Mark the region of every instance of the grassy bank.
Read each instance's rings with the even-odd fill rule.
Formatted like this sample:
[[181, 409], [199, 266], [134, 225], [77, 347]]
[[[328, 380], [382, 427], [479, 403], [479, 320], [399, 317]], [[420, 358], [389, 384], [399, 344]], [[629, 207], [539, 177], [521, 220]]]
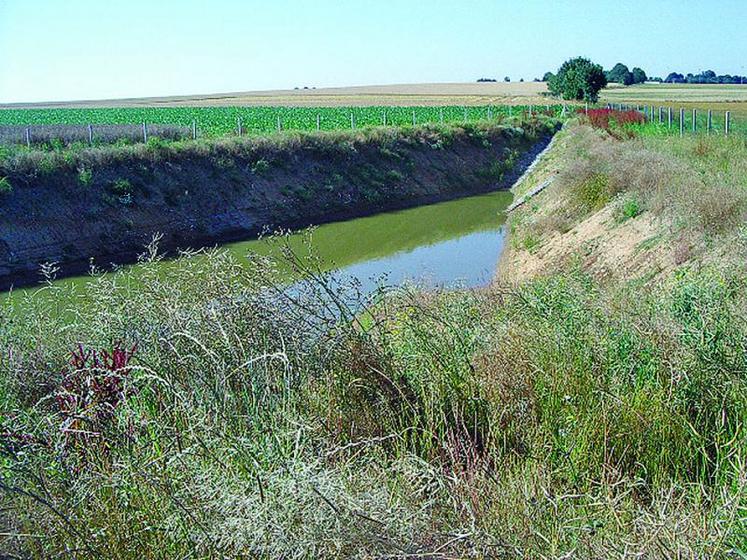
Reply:
[[0, 204], [5, 212], [0, 219], [0, 289], [38, 280], [39, 265], [46, 262], [59, 262], [60, 275], [84, 274], [92, 257], [99, 266], [133, 262], [155, 233], [162, 234], [161, 249], [167, 251], [246, 239], [276, 228], [296, 228], [414, 206], [506, 188], [555, 130], [557, 121], [543, 117], [520, 121], [434, 126], [366, 128], [352, 132], [284, 133], [266, 137], [167, 142], [153, 139], [144, 145], [11, 151], [0, 163]]
[[[31, 304], [20, 323], [10, 305], [0, 311], [0, 397], [2, 404], [2, 519], [8, 527], [2, 548], [31, 557], [69, 556], [113, 558], [237, 557], [334, 558], [406, 557], [607, 558], [737, 557], [747, 551], [745, 446], [747, 338], [744, 266], [734, 251], [743, 250], [743, 176], [736, 143], [699, 148], [695, 140], [643, 138], [622, 141], [587, 127], [568, 127], [554, 154], [532, 177], [560, 172], [552, 186], [512, 216], [512, 258], [543, 262], [542, 275], [512, 275], [512, 281], [481, 292], [424, 293], [407, 289], [360, 299], [354, 287], [333, 286], [312, 260], [294, 260], [304, 283], [291, 294], [280, 292], [274, 260], [259, 257], [246, 269], [219, 251], [203, 259], [182, 260], [166, 279], [155, 263], [144, 262], [135, 292], [128, 272], [101, 277], [90, 286], [92, 305], [80, 309]], [[600, 274], [594, 266], [608, 245], [589, 245], [577, 228], [608, 212], [604, 231], [614, 232], [646, 219], [660, 236], [637, 249], [654, 257], [681, 234], [698, 241], [686, 259], [653, 275], [632, 267], [613, 275]], [[93, 349], [110, 351], [118, 344], [116, 360], [85, 354]], [[575, 236], [574, 251], [545, 250]]]

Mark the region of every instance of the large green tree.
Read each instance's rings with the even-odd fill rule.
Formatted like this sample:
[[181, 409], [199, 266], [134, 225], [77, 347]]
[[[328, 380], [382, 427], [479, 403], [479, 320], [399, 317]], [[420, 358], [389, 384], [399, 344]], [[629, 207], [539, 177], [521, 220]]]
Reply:
[[612, 82], [619, 83], [625, 85], [631, 85], [633, 82], [633, 76], [626, 65], [622, 63], [617, 63], [606, 75], [608, 82]]
[[556, 74], [548, 81], [548, 88], [552, 94], [567, 100], [580, 100], [596, 102], [600, 90], [608, 84], [602, 66], [598, 65], [583, 57], [577, 57], [567, 61], [561, 66]]
[[640, 84], [646, 82], [648, 78], [644, 70], [638, 67], [634, 67], [631, 72], [633, 80], [632, 84]]

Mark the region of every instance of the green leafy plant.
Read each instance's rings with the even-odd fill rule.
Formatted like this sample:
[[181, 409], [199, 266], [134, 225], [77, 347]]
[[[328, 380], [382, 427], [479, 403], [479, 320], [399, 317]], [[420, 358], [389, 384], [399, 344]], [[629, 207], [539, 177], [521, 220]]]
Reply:
[[624, 198], [618, 207], [617, 207], [615, 216], [618, 223], [637, 217], [642, 211], [641, 203], [638, 198], [634, 196]]
[[78, 171], [78, 181], [82, 186], [87, 187], [91, 185], [93, 174], [91, 170], [84, 167], [80, 167]]
[[121, 178], [114, 181], [110, 188], [113, 194], [121, 196], [126, 195], [131, 195], [133, 191], [133, 187], [128, 179]]
[[8, 178], [6, 177], [0, 177], [0, 195], [5, 194], [9, 194], [11, 193], [13, 189], [11, 184]]

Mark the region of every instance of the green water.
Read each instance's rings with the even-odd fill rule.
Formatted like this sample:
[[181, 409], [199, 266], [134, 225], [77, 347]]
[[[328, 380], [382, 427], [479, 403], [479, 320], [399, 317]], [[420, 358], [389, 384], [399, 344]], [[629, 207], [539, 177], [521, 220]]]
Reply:
[[[315, 252], [329, 269], [339, 269], [339, 274], [357, 277], [364, 286], [377, 284], [383, 276], [387, 284], [395, 285], [410, 281], [432, 286], [478, 286], [489, 282], [495, 270], [504, 243], [504, 210], [511, 203], [512, 195], [507, 192], [497, 192], [457, 200], [318, 226], [311, 234], [311, 242]], [[272, 248], [267, 241], [254, 239], [224, 246], [238, 259], [246, 263], [246, 254], [251, 251], [266, 255]], [[56, 283], [69, 288], [69, 294], [81, 293], [90, 277], [60, 279]], [[27, 295], [44, 296], [39, 288], [31, 287], [0, 295], [0, 299], [11, 297], [17, 302]], [[289, 236], [290, 247], [304, 251], [305, 239], [303, 233]], [[164, 261], [161, 265], [166, 276], [174, 262]]]

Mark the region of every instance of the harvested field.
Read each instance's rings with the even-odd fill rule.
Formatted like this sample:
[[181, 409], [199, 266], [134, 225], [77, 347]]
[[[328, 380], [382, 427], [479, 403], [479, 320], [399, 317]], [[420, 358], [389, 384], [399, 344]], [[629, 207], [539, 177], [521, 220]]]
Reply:
[[682, 107], [686, 109], [711, 109], [715, 111], [730, 111], [734, 114], [747, 116], [747, 84], [741, 85], [699, 84], [646, 84], [636, 86], [622, 87], [614, 85], [603, 90], [599, 100], [605, 103], [653, 104], [665, 106]]
[[414, 105], [436, 106], [445, 105], [527, 104], [546, 102], [542, 94], [547, 91], [545, 82], [490, 82], [485, 83], [402, 84], [328, 88], [238, 92], [182, 96], [100, 100], [85, 100], [65, 102], [0, 105], [1, 108], [86, 107], [139, 107], [162, 106], [292, 106], [305, 107], [360, 106], [382, 105], [387, 106]]

